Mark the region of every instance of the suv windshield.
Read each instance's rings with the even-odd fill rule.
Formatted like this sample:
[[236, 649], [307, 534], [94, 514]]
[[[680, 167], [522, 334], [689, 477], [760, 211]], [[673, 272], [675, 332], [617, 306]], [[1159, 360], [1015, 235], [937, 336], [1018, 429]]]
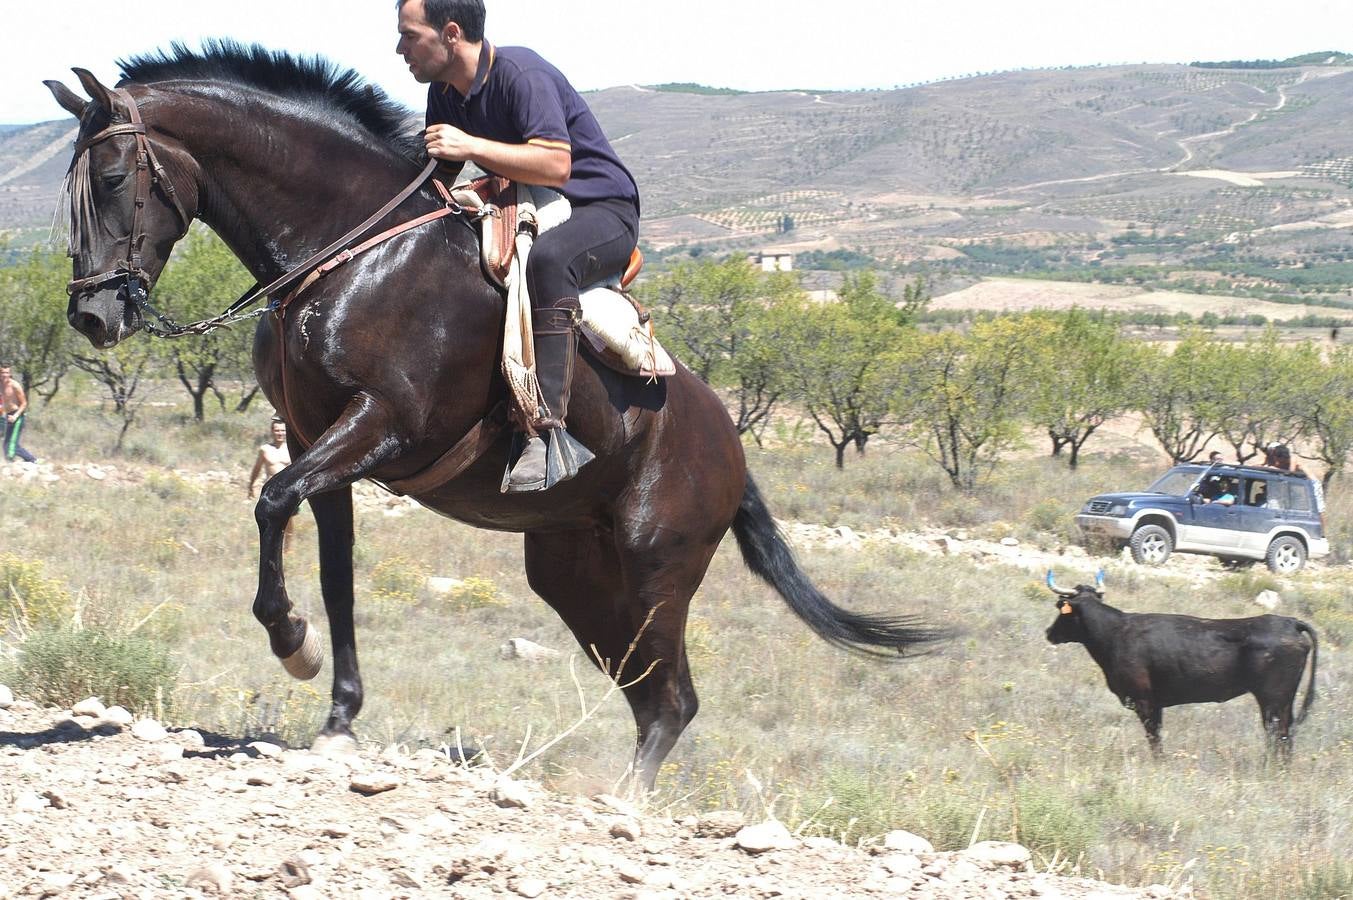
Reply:
[[1177, 496], [1185, 496], [1196, 481], [1203, 470], [1199, 468], [1181, 468], [1172, 469], [1163, 475], [1147, 489], [1148, 492], [1167, 494]]

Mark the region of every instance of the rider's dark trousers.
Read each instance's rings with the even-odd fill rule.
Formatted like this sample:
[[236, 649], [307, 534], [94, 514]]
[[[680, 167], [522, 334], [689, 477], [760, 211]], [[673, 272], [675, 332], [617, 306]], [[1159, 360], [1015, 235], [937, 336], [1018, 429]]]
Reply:
[[541, 234], [533, 244], [527, 267], [527, 284], [534, 309], [549, 309], [560, 299], [579, 297], [581, 288], [605, 277], [623, 272], [637, 243], [639, 213], [632, 201], [609, 199], [574, 207], [567, 221]]

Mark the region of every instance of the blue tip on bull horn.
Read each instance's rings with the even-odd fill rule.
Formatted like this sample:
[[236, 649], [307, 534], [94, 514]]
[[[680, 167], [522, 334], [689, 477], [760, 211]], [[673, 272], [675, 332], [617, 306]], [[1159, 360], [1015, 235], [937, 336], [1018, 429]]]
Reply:
[[1053, 577], [1053, 571], [1050, 567], [1047, 571], [1046, 580], [1045, 578], [1046, 583], [1050, 588], [1054, 588]]
[[1096, 572], [1095, 579], [1096, 587], [1103, 587], [1105, 575], [1103, 568], [1101, 568]]

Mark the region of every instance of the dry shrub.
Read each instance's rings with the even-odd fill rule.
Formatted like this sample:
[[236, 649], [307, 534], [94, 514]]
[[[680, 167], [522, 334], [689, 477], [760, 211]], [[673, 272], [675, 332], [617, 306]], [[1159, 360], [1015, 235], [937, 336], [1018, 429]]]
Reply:
[[507, 599], [492, 579], [476, 576], [469, 576], [460, 582], [447, 596], [448, 603], [457, 610], [466, 610], [507, 605]]
[[21, 636], [36, 628], [53, 627], [70, 620], [73, 610], [73, 598], [62, 581], [45, 577], [42, 562], [24, 560], [12, 554], [0, 555], [0, 636], [13, 632]]
[[21, 646], [12, 675], [15, 690], [34, 701], [61, 706], [69, 706], [88, 696], [97, 696], [108, 705], [117, 704], [134, 711], [154, 711], [158, 714], [171, 703], [178, 667], [171, 659], [169, 648], [158, 642], [132, 634], [119, 635], [97, 628], [46, 628], [34, 632]]
[[417, 602], [429, 576], [429, 571], [426, 566], [402, 556], [395, 556], [383, 560], [375, 566], [371, 573], [370, 579], [372, 599], [379, 604], [394, 605], [412, 605]]

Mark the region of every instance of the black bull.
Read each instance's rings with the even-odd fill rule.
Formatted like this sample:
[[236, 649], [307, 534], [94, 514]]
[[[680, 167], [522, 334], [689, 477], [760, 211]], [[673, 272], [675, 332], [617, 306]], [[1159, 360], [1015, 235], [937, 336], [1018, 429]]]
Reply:
[[[577, 478], [542, 494], [499, 492], [508, 436], [500, 435], [455, 477], [406, 491], [431, 510], [479, 527], [523, 533], [529, 584], [555, 609], [598, 666], [622, 683], [637, 726], [635, 772], [647, 788], [698, 706], [683, 641], [689, 604], [718, 545], [731, 527], [746, 561], [818, 635], [837, 645], [891, 657], [944, 635], [907, 616], [855, 614], [828, 601], [799, 569], [746, 470], [740, 440], [717, 394], [685, 368], [658, 385], [625, 378], [584, 357], [574, 375], [570, 429], [597, 457]], [[56, 82], [48, 83], [59, 103], [81, 120], [74, 175], [72, 323], [99, 347], [111, 347], [140, 327], [143, 314], [126, 302], [153, 288], [176, 240], [194, 217], [210, 225], [262, 284], [271, 281], [396, 195], [419, 172], [404, 112], [350, 72], [234, 44], [209, 44], [203, 56], [181, 49], [124, 63], [125, 91], [113, 93], [85, 70], [77, 70], [88, 101]], [[363, 701], [354, 623], [352, 483], [365, 478], [408, 484], [474, 431], [506, 395], [496, 360], [503, 326], [503, 299], [482, 277], [475, 235], [462, 218], [444, 218], [380, 245], [319, 281], [287, 310], [261, 318], [254, 349], [257, 378], [274, 406], [286, 413], [293, 463], [265, 484], [256, 511], [260, 532], [259, 584], [253, 609], [278, 657], [300, 678], [317, 675], [323, 655], [314, 629], [294, 612], [283, 578], [282, 536], [290, 516], [308, 499], [317, 522], [322, 590], [334, 656], [332, 706], [320, 738], [346, 741]], [[439, 196], [426, 186], [388, 217], [387, 226], [445, 208]]]
[[[1136, 711], [1153, 751], [1159, 755], [1162, 711], [1165, 707], [1202, 702], [1223, 702], [1249, 692], [1257, 700], [1270, 745], [1286, 755], [1291, 750], [1291, 727], [1303, 721], [1313, 701], [1318, 653], [1316, 633], [1309, 625], [1291, 617], [1268, 615], [1237, 619], [1206, 619], [1183, 615], [1125, 613], [1103, 602], [1101, 591], [1085, 584], [1069, 590], [1056, 587], [1049, 572], [1048, 584], [1059, 597], [1057, 618], [1045, 633], [1050, 643], [1082, 643], [1103, 672], [1109, 688], [1125, 706]], [[1310, 673], [1302, 709], [1294, 719], [1294, 705], [1309, 650], [1311, 658]]]

